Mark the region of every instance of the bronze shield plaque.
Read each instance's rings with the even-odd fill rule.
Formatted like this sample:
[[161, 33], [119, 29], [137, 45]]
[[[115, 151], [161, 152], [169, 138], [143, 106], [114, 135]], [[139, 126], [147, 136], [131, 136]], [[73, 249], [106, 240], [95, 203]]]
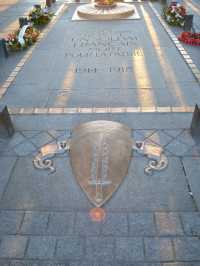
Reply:
[[77, 180], [81, 187], [85, 192], [89, 199], [95, 206], [100, 207], [111, 197], [114, 191], [116, 191], [123, 179], [127, 174], [129, 163], [131, 157], [132, 145], [131, 132], [129, 128], [119, 123], [110, 121], [95, 121], [82, 124], [73, 130], [70, 148], [70, 155], [73, 172]]

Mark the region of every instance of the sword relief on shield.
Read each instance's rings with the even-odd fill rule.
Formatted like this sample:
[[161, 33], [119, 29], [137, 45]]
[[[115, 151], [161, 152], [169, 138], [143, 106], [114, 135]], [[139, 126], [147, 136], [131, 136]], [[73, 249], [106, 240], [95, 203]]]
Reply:
[[109, 153], [109, 149], [107, 143], [104, 141], [100, 142], [101, 145], [97, 145], [97, 144], [93, 146], [92, 154], [91, 171], [90, 177], [88, 181], [89, 185], [97, 187], [96, 188], [96, 194], [95, 198], [97, 202], [99, 202], [103, 201], [103, 187], [109, 185], [113, 182], [112, 181], [108, 179], [108, 173]]

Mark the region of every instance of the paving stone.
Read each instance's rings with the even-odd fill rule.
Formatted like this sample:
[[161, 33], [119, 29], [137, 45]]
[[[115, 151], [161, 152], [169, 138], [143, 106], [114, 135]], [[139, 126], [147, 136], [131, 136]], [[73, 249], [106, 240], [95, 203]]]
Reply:
[[72, 259], [76, 258], [77, 260], [82, 258], [84, 253], [84, 240], [83, 238], [73, 237], [65, 237], [67, 238], [59, 239], [57, 243], [56, 257], [60, 259]]
[[74, 209], [90, 209], [92, 206], [86, 196], [77, 184], [77, 183], [71, 171], [71, 166], [68, 158], [55, 158], [54, 163], [56, 167], [56, 172], [49, 174], [49, 171], [35, 169], [34, 165], [33, 167], [32, 157], [23, 157], [18, 160], [13, 174], [3, 198], [2, 199], [0, 205], [5, 208], [10, 208], [14, 209], [19, 206], [23, 209], [28, 209], [43, 210], [47, 210], [50, 212], [55, 210], [58, 211], [68, 211]]
[[200, 236], [200, 213], [198, 212], [194, 212], [190, 213], [182, 213], [181, 215], [183, 223], [183, 225], [185, 233], [189, 235]]
[[183, 235], [183, 231], [180, 220], [179, 215], [176, 213], [155, 213], [156, 221], [157, 226], [158, 234], [162, 236], [171, 235]]
[[62, 141], [67, 139], [71, 137], [71, 130], [66, 130], [68, 129], [64, 130], [62, 134], [61, 135], [57, 137], [57, 141]]
[[172, 141], [172, 137], [169, 136], [162, 131], [160, 130], [158, 130], [154, 133], [149, 137], [148, 136], [148, 140], [150, 140], [155, 143], [161, 146], [165, 146], [166, 145]]
[[183, 130], [184, 129], [164, 129], [163, 131], [168, 135], [174, 138], [175, 138], [179, 135], [180, 135]]
[[65, 131], [61, 130], [50, 130], [49, 129], [48, 134], [54, 138], [57, 138], [63, 135], [64, 135]]
[[162, 266], [199, 266], [200, 265], [199, 262], [193, 262], [189, 261], [191, 262], [182, 262], [168, 263], [163, 263]]
[[129, 234], [132, 236], [154, 236], [156, 232], [155, 230], [155, 226], [152, 213], [131, 213], [128, 215], [129, 219]]
[[56, 238], [52, 237], [50, 237], [44, 236], [46, 237], [38, 236], [39, 237], [34, 236], [36, 237], [31, 237], [29, 243], [26, 255], [27, 258], [38, 259], [46, 259], [53, 258], [55, 250], [56, 242]]
[[45, 131], [46, 130], [59, 129], [63, 130], [72, 128], [80, 123], [87, 122], [100, 119], [107, 120], [113, 120], [118, 121], [125, 124], [131, 128], [144, 128], [144, 124], [146, 128], [154, 128], [161, 129], [168, 128], [177, 129], [177, 121], [179, 121], [179, 127], [181, 128], [190, 127], [191, 122], [192, 118], [192, 113], [138, 113], [112, 114], [107, 113], [105, 114], [98, 114], [69, 114], [65, 115], [61, 114], [53, 115], [39, 115], [31, 116], [33, 115], [17, 116], [13, 116], [13, 121], [18, 129], [19, 128], [29, 130], [35, 130], [35, 128]]
[[[174, 157], [169, 157], [168, 159], [169, 163], [167, 168], [162, 171], [154, 172], [153, 176], [149, 176], [144, 173], [144, 167], [147, 165], [148, 161], [145, 157], [141, 158], [135, 158], [131, 162], [129, 168], [129, 172], [122, 184], [127, 186], [126, 188], [124, 197], [128, 195], [128, 199], [124, 205], [124, 201], [120, 206], [120, 198], [118, 204], [118, 208], [121, 207], [121, 208], [138, 212], [143, 211], [156, 211], [160, 212], [169, 211], [179, 211], [183, 210], [191, 211], [191, 207], [194, 211], [194, 205], [189, 194], [186, 180], [181, 163], [179, 159]], [[110, 204], [114, 202], [115, 196], [114, 194]]]
[[143, 261], [144, 259], [144, 253], [142, 239], [140, 238], [116, 238], [116, 259], [119, 261], [128, 261], [132, 262], [139, 261]]
[[171, 142], [165, 147], [166, 149], [167, 150], [173, 153], [174, 155], [179, 156], [184, 156], [184, 155], [190, 148], [191, 147], [187, 145], [175, 139], [176, 140], [174, 140]]
[[35, 145], [34, 147], [32, 143], [31, 145], [31, 142], [27, 140], [27, 141], [22, 142], [24, 143], [19, 144], [16, 146], [15, 146], [14, 150], [17, 155], [21, 156], [25, 156], [30, 154], [34, 152], [35, 151], [36, 151]]
[[44, 264], [46, 263], [41, 263], [38, 261], [22, 260], [13, 260], [10, 262], [10, 266], [40, 266]]
[[21, 228], [20, 233], [25, 234], [30, 234], [34, 235], [34, 234], [38, 235], [41, 234], [45, 234], [47, 226], [49, 213], [35, 212], [26, 212], [25, 215], [23, 223]]
[[8, 145], [9, 149], [14, 147], [18, 144], [23, 142], [27, 139], [19, 132], [16, 132], [11, 138]]
[[174, 240], [175, 249], [176, 257], [177, 260], [186, 261], [200, 261], [200, 239], [198, 238], [193, 237], [189, 237], [187, 238], [179, 238]]
[[26, 130], [21, 132], [27, 139], [29, 139], [35, 136], [41, 132], [37, 130]]
[[196, 145], [192, 147], [185, 153], [185, 155], [183, 156], [188, 157], [200, 157], [200, 147], [198, 145]]
[[82, 235], [91, 235], [95, 236], [100, 234], [101, 227], [101, 223], [100, 222], [96, 222], [92, 221], [89, 215], [89, 212], [78, 212], [76, 215], [75, 230], [75, 234]]
[[44, 145], [53, 141], [55, 139], [53, 138], [52, 138], [49, 134], [45, 132], [42, 132], [38, 134], [32, 138], [31, 137], [31, 141], [35, 146], [40, 147]]
[[153, 129], [148, 130], [150, 129], [148, 129], [144, 130], [143, 128], [142, 130], [138, 130], [138, 133], [144, 136], [144, 139], [148, 138], [153, 135], [153, 133], [157, 130]]
[[[101, 261], [95, 262], [93, 261], [84, 260], [80, 261], [72, 261], [69, 266], [123, 266], [121, 265], [126, 266], [161, 266], [161, 264], [159, 263], [152, 263], [136, 262], [129, 262], [125, 261], [117, 262], [119, 261], [109, 262], [105, 262]], [[184, 266], [186, 266], [185, 264]]]
[[91, 238], [86, 238], [86, 257], [88, 260], [95, 261], [112, 261], [114, 258], [114, 239], [110, 237], [89, 237]]
[[16, 158], [10, 157], [5, 157], [1, 156], [0, 159], [0, 170], [1, 168], [0, 177], [0, 198], [2, 197], [4, 190], [5, 190], [9, 180], [11, 174], [14, 166], [16, 162]]
[[23, 258], [27, 242], [27, 238], [22, 236], [5, 236], [1, 239], [0, 248], [0, 258]]
[[0, 266], [10, 266], [10, 261], [8, 260], [1, 260], [0, 258]]
[[189, 129], [187, 129], [183, 131], [177, 138], [179, 141], [184, 143], [190, 146], [194, 146], [196, 144], [194, 139], [193, 138]]
[[102, 234], [105, 235], [121, 236], [125, 236], [128, 235], [128, 218], [126, 213], [112, 213], [108, 212], [106, 216], [104, 221], [102, 223]]
[[161, 262], [173, 260], [174, 258], [172, 244], [170, 239], [160, 238], [146, 238], [145, 241], [145, 256], [147, 261], [161, 261]]
[[73, 230], [74, 220], [75, 214], [71, 212], [63, 212], [65, 213], [59, 212], [55, 212], [50, 214], [49, 222], [47, 232], [47, 234], [54, 235], [61, 235], [63, 236], [69, 234], [73, 234]]
[[7, 138], [5, 139], [0, 139], [0, 154], [4, 152], [5, 151], [7, 151], [8, 139]]
[[4, 210], [0, 211], [0, 235], [12, 234], [16, 234], [19, 230], [23, 217], [23, 211], [2, 211]]
[[81, 260], [83, 261], [74, 261], [70, 262], [69, 266], [99, 266], [100, 264], [101, 263], [90, 261], [83, 260], [85, 261]]

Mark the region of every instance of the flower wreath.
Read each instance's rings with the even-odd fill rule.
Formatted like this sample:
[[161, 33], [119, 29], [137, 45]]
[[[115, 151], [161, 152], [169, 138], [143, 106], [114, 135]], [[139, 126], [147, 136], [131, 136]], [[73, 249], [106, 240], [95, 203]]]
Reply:
[[185, 22], [185, 19], [186, 11], [185, 7], [175, 2], [172, 2], [169, 6], [165, 8], [163, 14], [164, 12], [164, 17], [168, 24], [174, 26], [178, 26], [183, 27]]
[[29, 25], [26, 25], [24, 26], [18, 30], [10, 34], [5, 38], [6, 46], [8, 49], [9, 50], [14, 51], [18, 51], [28, 47], [29, 46], [36, 42], [40, 32], [35, 28]]
[[53, 13], [49, 11], [48, 10], [47, 8], [43, 8], [39, 5], [35, 5], [33, 9], [31, 11], [28, 16], [29, 16], [29, 20], [35, 25], [43, 25], [48, 23], [51, 19], [53, 15]]
[[190, 45], [196, 46], [200, 46], [200, 33], [184, 32], [183, 32], [179, 35], [178, 39], [183, 42]]

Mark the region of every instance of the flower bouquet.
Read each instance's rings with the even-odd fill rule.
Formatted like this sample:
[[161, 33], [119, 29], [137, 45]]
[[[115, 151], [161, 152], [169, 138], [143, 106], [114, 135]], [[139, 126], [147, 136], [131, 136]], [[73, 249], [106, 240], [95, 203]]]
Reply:
[[187, 44], [195, 46], [200, 46], [200, 33], [184, 32], [182, 32], [178, 38], [181, 41]]
[[36, 42], [40, 32], [36, 29], [31, 26], [27, 25], [25, 26], [24, 26], [20, 29], [10, 34], [9, 33], [6, 39], [5, 37], [6, 46], [8, 50], [13, 51], [19, 51], [26, 48]]
[[41, 8], [41, 6], [39, 5], [35, 5], [34, 7], [29, 14], [29, 20], [35, 25], [44, 25], [48, 23], [51, 19], [53, 15], [53, 13], [47, 10], [49, 9], [45, 8]]
[[164, 17], [167, 22], [169, 25], [183, 27], [185, 22], [185, 19], [186, 11], [185, 7], [175, 2], [172, 2], [169, 6], [165, 8], [163, 14], [164, 12]]
[[15, 31], [15, 32], [8, 34], [9, 35], [5, 38], [6, 46], [7, 49], [13, 51], [19, 51], [21, 48], [21, 46], [19, 42], [18, 41], [18, 31]]

